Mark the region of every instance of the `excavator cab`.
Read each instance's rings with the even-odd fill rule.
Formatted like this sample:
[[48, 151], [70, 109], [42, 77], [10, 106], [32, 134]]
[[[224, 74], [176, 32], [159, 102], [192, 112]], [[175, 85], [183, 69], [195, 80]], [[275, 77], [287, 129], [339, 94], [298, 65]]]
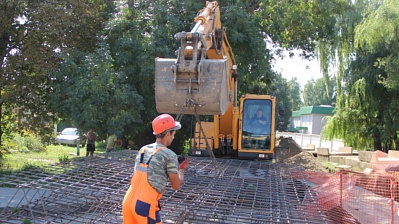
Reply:
[[270, 159], [273, 155], [274, 151], [275, 133], [274, 129], [275, 109], [275, 99], [273, 96], [257, 95], [249, 95], [249, 94], [241, 98], [241, 125], [238, 149], [238, 156], [241, 158], [266, 158]]

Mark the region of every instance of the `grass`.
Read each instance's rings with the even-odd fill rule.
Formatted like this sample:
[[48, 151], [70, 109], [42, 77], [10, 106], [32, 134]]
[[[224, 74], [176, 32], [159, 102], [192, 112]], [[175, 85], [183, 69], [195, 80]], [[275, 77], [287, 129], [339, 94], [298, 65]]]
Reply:
[[332, 163], [327, 161], [323, 161], [322, 164], [330, 173], [335, 173], [339, 171], [339, 169], [335, 167]]
[[[329, 170], [330, 173], [335, 173], [339, 171], [340, 169], [338, 168], [330, 162], [326, 161], [323, 161], [322, 164], [325, 168]], [[348, 170], [354, 171], [361, 172], [363, 171], [361, 168], [357, 167], [352, 167]]]
[[[34, 168], [38, 168], [61, 162], [68, 162], [75, 158], [85, 157], [86, 153], [86, 147], [80, 148], [80, 156], [77, 156], [77, 150], [76, 146], [50, 145], [47, 146], [45, 151], [41, 152], [14, 152], [6, 154], [0, 165], [0, 176], [10, 174], [16, 172], [27, 170]], [[97, 144], [96, 142], [96, 150], [94, 155], [97, 155], [105, 153], [105, 143], [100, 142]]]

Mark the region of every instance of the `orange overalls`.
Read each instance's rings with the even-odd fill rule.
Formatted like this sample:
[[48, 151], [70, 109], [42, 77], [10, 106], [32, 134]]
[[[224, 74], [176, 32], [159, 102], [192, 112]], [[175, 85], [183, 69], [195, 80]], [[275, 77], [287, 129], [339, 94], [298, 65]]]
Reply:
[[158, 193], [149, 183], [147, 178], [148, 176], [147, 170], [150, 162], [152, 158], [157, 152], [166, 147], [158, 147], [152, 154], [146, 164], [143, 162], [145, 150], [147, 148], [143, 148], [140, 158], [140, 163], [131, 180], [131, 183], [129, 188], [125, 195], [122, 206], [123, 220], [123, 224], [162, 224], [161, 218], [159, 212], [160, 208], [159, 205], [159, 201], [163, 194]]

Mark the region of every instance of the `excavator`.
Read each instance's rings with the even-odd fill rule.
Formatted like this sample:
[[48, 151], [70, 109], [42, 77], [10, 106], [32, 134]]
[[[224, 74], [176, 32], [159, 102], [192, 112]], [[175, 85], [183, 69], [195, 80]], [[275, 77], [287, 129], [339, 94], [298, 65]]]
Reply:
[[[245, 94], [240, 97], [238, 106], [238, 96], [237, 85], [238, 77], [237, 66], [234, 55], [226, 34], [226, 28], [222, 26], [220, 18], [220, 9], [217, 1], [207, 2], [205, 6], [194, 19], [195, 24], [190, 32], [183, 31], [175, 34], [175, 38], [182, 43], [176, 52], [177, 58], [155, 58], [155, 92], [156, 108], [159, 113], [177, 114], [176, 120], [180, 120], [183, 114], [195, 115], [196, 122], [187, 155], [194, 156], [207, 156], [211, 157], [220, 156], [237, 157], [241, 159], [273, 159], [275, 144], [276, 98], [270, 95]], [[200, 121], [199, 115], [210, 115], [207, 120]]]

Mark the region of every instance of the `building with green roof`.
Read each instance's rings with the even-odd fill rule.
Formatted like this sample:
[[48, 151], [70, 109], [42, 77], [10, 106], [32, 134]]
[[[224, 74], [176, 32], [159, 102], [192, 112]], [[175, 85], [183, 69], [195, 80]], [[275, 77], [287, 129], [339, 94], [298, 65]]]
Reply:
[[291, 120], [288, 129], [292, 131], [294, 130], [310, 134], [320, 134], [322, 129], [324, 126], [326, 121], [323, 118], [327, 116], [333, 116], [334, 112], [334, 107], [327, 105], [323, 105], [319, 106], [312, 106], [302, 107], [297, 111], [292, 112]]

